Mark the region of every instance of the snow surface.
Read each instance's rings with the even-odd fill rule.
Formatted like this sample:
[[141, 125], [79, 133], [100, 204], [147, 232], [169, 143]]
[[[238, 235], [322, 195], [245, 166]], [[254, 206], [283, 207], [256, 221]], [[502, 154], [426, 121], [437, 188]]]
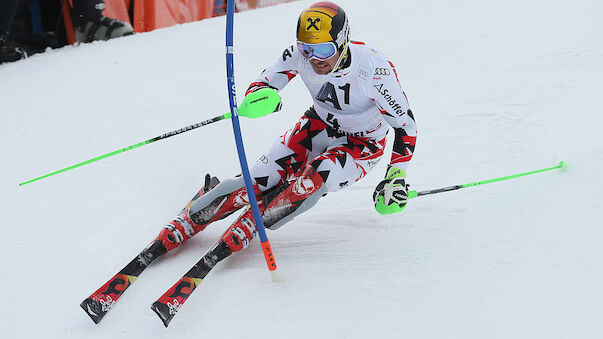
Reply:
[[[350, 17], [353, 37], [383, 50], [395, 64], [420, 129], [416, 153], [409, 170], [409, 182], [419, 191], [552, 166], [562, 159], [574, 165], [569, 172], [553, 171], [504, 182], [414, 199], [401, 215], [379, 216], [371, 202], [372, 189], [383, 175], [386, 161], [365, 179], [346, 190], [326, 197], [314, 208], [278, 231], [268, 232], [283, 283], [272, 283], [258, 243], [222, 262], [197, 289], [167, 330], [148, 306], [193, 265], [233, 220], [218, 222], [146, 270], [98, 326], [93, 324], [78, 304], [113, 275], [150, 242], [199, 187], [206, 171], [225, 179], [240, 171], [229, 122], [218, 123], [19, 188], [17, 183], [228, 111], [225, 70], [223, 17], [124, 38], [49, 51], [20, 62], [0, 66], [0, 210], [2, 217], [0, 330], [3, 338], [194, 338], [603, 338], [603, 278], [602, 181], [603, 149], [600, 135], [603, 101], [603, 3], [599, 1], [514, 0], [504, 1], [459, 0], [379, 1], [377, 7], [366, 1], [338, 0]], [[236, 14], [235, 66], [239, 99], [249, 83], [292, 42], [298, 13], [312, 1], [298, 2]], [[249, 160], [258, 158], [281, 133], [291, 126], [312, 101], [298, 78], [282, 91], [284, 111], [262, 119], [242, 121]]]

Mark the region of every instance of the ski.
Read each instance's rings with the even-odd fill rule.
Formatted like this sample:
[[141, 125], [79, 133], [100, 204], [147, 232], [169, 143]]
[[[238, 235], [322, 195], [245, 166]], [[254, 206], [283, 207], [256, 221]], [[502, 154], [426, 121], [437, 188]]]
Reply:
[[84, 311], [88, 314], [95, 324], [98, 324], [105, 315], [126, 290], [148, 266], [154, 260], [167, 252], [164, 246], [160, 240], [155, 240], [120, 271], [95, 292], [83, 301], [80, 305]]
[[[161, 240], [156, 239], [142, 251], [114, 276], [86, 299], [81, 302], [80, 306], [97, 325], [101, 320], [117, 301], [125, 291], [152, 262], [168, 252]], [[180, 215], [186, 211], [194, 201], [206, 192], [210, 190], [219, 183], [218, 179], [207, 174], [205, 178], [205, 185], [189, 202], [181, 211]]]
[[157, 314], [166, 328], [170, 322], [192, 293], [217, 263], [228, 256], [232, 253], [225, 241], [219, 241], [175, 284], [155, 302], [151, 305], [151, 309]]

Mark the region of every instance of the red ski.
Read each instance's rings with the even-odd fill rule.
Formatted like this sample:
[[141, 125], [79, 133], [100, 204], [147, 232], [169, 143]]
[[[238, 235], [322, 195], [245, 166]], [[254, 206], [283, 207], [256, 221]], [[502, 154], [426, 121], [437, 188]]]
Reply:
[[[83, 301], [80, 305], [93, 321], [97, 324], [113, 306], [125, 291], [142, 272], [155, 260], [159, 257], [165, 254], [168, 250], [161, 240], [156, 239], [120, 271], [96, 291]], [[206, 192], [212, 189], [219, 183], [218, 179], [207, 174], [205, 178], [205, 185], [191, 200], [183, 209], [180, 213], [182, 215], [193, 202]]]
[[220, 241], [215, 245], [174, 285], [155, 302], [152, 304], [151, 308], [160, 318], [166, 327], [195, 289], [219, 261], [227, 257], [232, 253], [226, 242]]
[[160, 240], [155, 240], [117, 274], [91, 295], [83, 301], [80, 305], [97, 325], [104, 316], [132, 283], [148, 266], [154, 260], [167, 252], [164, 246]]

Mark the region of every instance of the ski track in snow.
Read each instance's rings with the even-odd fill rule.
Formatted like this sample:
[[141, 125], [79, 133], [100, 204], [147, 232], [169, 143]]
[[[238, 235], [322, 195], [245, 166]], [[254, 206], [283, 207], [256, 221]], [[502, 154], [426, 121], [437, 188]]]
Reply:
[[[603, 64], [603, 3], [594, 0], [562, 1], [381, 1], [382, 6], [368, 6], [362, 1], [339, 0], [351, 19], [352, 37], [382, 50], [394, 63], [417, 120], [419, 132], [417, 147], [408, 175], [413, 189], [425, 190], [548, 167], [564, 159], [573, 165], [568, 172], [554, 171], [498, 183], [413, 199], [402, 215], [379, 216], [372, 207], [371, 192], [384, 173], [387, 159], [361, 182], [341, 192], [327, 195], [317, 206], [278, 231], [268, 233], [283, 282], [271, 283], [257, 239], [248, 249], [225, 260], [211, 272], [166, 330], [148, 307], [201, 257], [233, 220], [234, 216], [216, 223], [144, 272], [98, 326], [79, 309], [79, 304], [147, 245], [200, 187], [206, 171], [225, 179], [239, 172], [230, 123], [217, 123], [19, 188], [19, 182], [226, 112], [228, 108], [225, 73], [224, 40], [225, 18], [216, 18], [116, 40], [53, 50], [14, 64], [0, 65], [0, 175], [0, 207], [5, 243], [0, 248], [1, 288], [5, 292], [0, 317], [3, 338], [147, 338], [159, 334], [171, 338], [601, 338], [603, 232], [601, 228], [603, 145], [600, 137]], [[301, 1], [235, 15], [235, 69], [239, 99], [255, 76], [293, 42], [297, 14], [312, 1]], [[283, 91], [284, 111], [261, 119], [242, 121], [248, 159], [257, 159], [283, 131], [293, 125], [312, 100], [297, 78]]]

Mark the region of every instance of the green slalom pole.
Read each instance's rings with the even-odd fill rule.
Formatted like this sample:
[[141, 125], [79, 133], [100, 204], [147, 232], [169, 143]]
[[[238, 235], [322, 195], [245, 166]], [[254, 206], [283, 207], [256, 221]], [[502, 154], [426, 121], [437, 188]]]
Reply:
[[[231, 111], [225, 114], [191, 125], [164, 134], [99, 156], [33, 179], [20, 183], [19, 186], [21, 186], [83, 166], [142, 146], [180, 134], [190, 131], [197, 128], [211, 124], [215, 122], [231, 118]], [[279, 110], [280, 108], [281, 99], [277, 91], [269, 88], [264, 88], [249, 94], [239, 109], [239, 115], [249, 118], [259, 118]]]
[[492, 179], [474, 182], [466, 184], [450, 186], [432, 190], [420, 191], [412, 190], [408, 192], [408, 199], [415, 198], [421, 196], [451, 191], [474, 186], [507, 180], [520, 177], [552, 170], [559, 169], [566, 170], [570, 164], [564, 163], [562, 160], [558, 165], [548, 168], [515, 174]]

